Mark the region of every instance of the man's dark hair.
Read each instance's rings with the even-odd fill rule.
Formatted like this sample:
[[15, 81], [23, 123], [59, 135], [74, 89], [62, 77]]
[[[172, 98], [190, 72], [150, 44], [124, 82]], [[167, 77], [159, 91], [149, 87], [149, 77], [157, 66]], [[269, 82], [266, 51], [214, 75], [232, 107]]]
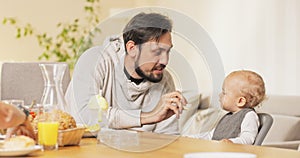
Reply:
[[156, 13], [139, 13], [132, 18], [125, 27], [123, 31], [123, 36], [125, 47], [126, 49], [126, 43], [130, 40], [134, 41], [136, 45], [142, 44], [149, 41], [150, 40], [154, 40], [158, 41], [160, 37], [164, 34], [168, 32], [171, 32], [172, 28], [172, 24], [171, 20], [167, 17], [163, 15]]

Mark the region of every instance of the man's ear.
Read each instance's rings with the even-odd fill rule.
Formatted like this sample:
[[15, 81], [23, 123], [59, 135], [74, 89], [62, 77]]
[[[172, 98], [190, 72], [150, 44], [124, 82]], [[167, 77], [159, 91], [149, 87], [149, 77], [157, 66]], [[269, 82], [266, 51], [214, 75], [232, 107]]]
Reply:
[[126, 44], [126, 50], [129, 56], [134, 57], [136, 56], [137, 51], [137, 47], [135, 46], [135, 42], [131, 40], [129, 40]]
[[239, 97], [238, 100], [237, 106], [241, 108], [241, 107], [245, 106], [247, 101], [245, 97]]

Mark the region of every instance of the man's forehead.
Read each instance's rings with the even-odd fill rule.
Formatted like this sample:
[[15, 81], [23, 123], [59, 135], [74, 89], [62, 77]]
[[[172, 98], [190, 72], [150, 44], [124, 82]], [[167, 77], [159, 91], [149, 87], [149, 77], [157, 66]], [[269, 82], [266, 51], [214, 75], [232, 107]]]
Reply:
[[172, 43], [168, 44], [154, 41], [151, 41], [146, 43], [148, 45], [149, 45], [151, 49], [163, 49], [168, 50], [173, 47], [173, 44]]

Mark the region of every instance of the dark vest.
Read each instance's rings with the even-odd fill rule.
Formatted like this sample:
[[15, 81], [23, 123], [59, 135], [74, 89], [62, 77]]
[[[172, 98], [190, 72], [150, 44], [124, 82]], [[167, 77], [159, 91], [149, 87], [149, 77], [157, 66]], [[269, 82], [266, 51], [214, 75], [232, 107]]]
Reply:
[[241, 131], [241, 125], [244, 118], [247, 113], [251, 111], [255, 111], [254, 109], [250, 108], [245, 108], [234, 114], [231, 112], [228, 113], [224, 116], [222, 118], [217, 125], [213, 134], [212, 140], [216, 140], [227, 139], [238, 137]]

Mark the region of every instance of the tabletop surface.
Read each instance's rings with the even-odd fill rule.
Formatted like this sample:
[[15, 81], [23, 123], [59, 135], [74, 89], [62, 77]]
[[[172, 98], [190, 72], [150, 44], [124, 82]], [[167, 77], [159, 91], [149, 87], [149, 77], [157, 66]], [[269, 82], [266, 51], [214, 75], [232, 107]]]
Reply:
[[80, 157], [106, 157], [115, 158], [120, 157], [124, 158], [151, 157], [162, 157], [183, 158], [184, 154], [198, 152], [236, 152], [249, 153], [257, 155], [257, 158], [282, 158], [286, 157], [291, 158], [300, 158], [300, 152], [293, 150], [284, 149], [268, 147], [224, 143], [216, 141], [212, 141], [188, 138], [184, 137], [159, 134], [144, 132], [128, 132], [120, 131], [118, 134], [114, 133], [106, 134], [105, 136], [101, 135], [99, 136], [103, 138], [99, 141], [95, 138], [83, 138], [78, 146], [72, 146], [60, 147], [58, 151], [38, 151], [27, 156], [30, 157], [73, 157], [71, 158]]

